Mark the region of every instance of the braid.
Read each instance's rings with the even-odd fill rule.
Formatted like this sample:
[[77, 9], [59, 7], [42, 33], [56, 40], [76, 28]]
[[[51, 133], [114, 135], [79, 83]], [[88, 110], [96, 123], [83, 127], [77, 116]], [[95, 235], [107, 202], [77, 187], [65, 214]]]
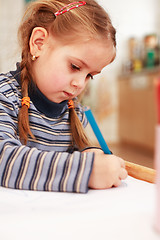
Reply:
[[[29, 123], [28, 108], [26, 105], [24, 105], [20, 108], [19, 112], [18, 121], [19, 134], [21, 142], [24, 142], [22, 143], [26, 144], [28, 139], [28, 135], [29, 135], [33, 138], [35, 138], [30, 129]], [[21, 64], [21, 81], [22, 97], [28, 97], [28, 88], [30, 77], [29, 73], [28, 72], [26, 62], [24, 59], [25, 59], [23, 54]]]
[[91, 146], [91, 144], [85, 133], [83, 126], [81, 122], [78, 117], [74, 108], [70, 108], [69, 111], [69, 116], [71, 128], [72, 136], [72, 145], [74, 145], [74, 144], [79, 147], [80, 150], [85, 149], [83, 148], [87, 147]]

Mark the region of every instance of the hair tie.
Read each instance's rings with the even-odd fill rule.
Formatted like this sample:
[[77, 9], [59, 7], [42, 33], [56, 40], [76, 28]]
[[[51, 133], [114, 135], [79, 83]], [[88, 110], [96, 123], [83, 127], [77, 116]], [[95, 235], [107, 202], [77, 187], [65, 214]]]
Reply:
[[23, 97], [21, 101], [21, 105], [23, 105], [21, 106], [26, 105], [29, 109], [30, 105], [30, 98], [28, 97]]
[[73, 100], [69, 100], [67, 104], [68, 104], [68, 107], [69, 109], [74, 108], [74, 104]]
[[76, 1], [78, 2], [74, 2], [67, 5], [63, 7], [55, 13], [53, 14], [56, 16], [58, 16], [71, 10], [75, 8], [77, 8], [86, 4], [86, 2], [84, 1]]

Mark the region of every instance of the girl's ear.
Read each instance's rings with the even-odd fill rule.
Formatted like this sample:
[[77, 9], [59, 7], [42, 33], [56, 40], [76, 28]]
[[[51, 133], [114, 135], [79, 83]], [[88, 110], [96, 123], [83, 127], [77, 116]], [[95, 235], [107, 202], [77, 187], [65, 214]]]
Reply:
[[30, 48], [30, 52], [32, 56], [39, 57], [47, 40], [48, 36], [48, 33], [46, 29], [41, 27], [35, 27], [32, 31], [32, 32], [29, 43]]

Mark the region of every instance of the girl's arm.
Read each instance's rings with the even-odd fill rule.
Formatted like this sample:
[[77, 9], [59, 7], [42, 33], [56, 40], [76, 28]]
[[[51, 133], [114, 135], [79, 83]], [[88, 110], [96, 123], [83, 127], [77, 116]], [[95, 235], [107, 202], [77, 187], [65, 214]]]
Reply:
[[53, 151], [49, 152], [45, 151], [40, 151], [35, 148], [30, 148], [26, 146], [20, 144], [18, 140], [8, 138], [0, 141], [0, 180], [1, 186], [12, 188], [31, 190], [51, 191], [74, 192], [86, 193], [88, 189], [88, 183], [92, 167], [93, 161], [93, 153], [85, 153], [75, 152], [72, 154], [65, 152], [59, 152]]

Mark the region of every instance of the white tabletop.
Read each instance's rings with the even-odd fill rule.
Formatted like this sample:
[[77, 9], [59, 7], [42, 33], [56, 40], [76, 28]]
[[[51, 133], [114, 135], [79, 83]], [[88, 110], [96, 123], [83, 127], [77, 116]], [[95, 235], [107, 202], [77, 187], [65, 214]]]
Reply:
[[46, 240], [50, 239], [59, 240], [63, 239], [76, 240], [82, 239], [93, 240], [97, 239], [102, 240], [156, 240], [160, 239], [160, 235], [154, 230], [156, 188], [154, 184], [148, 183], [129, 177], [122, 183], [121, 187], [104, 190], [91, 190], [86, 194], [67, 193], [45, 192], [39, 192], [16, 190], [8, 189], [0, 187], [0, 239], [3, 240]]

